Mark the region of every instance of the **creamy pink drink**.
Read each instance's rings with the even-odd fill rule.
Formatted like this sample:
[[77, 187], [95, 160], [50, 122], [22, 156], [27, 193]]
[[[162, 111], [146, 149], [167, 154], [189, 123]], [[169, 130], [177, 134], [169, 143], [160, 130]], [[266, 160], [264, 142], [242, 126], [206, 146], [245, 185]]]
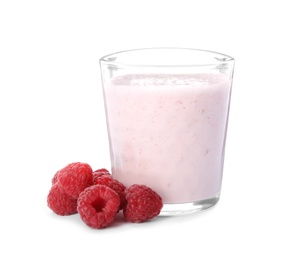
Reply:
[[114, 177], [128, 186], [132, 184], [144, 184], [155, 190], [163, 199], [163, 203], [182, 203], [198, 201], [218, 197], [221, 188], [226, 130], [231, 89], [231, 79], [223, 74], [216, 74], [203, 73], [199, 74], [131, 74], [113, 77], [110, 81], [104, 83], [104, 91], [106, 106], [109, 137], [111, 151], [112, 173]]

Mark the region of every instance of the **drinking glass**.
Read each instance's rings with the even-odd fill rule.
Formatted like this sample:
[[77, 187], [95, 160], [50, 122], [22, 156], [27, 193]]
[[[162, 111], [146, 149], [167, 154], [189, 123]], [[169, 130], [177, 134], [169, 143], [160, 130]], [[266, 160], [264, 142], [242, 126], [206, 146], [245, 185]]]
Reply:
[[216, 204], [220, 197], [222, 180], [226, 138], [234, 64], [234, 59], [227, 55], [216, 52], [196, 49], [180, 48], [149, 48], [124, 51], [104, 56], [100, 61], [107, 126], [110, 150], [112, 176], [127, 186], [134, 184], [143, 184], [151, 188], [161, 196], [164, 204], [160, 215], [174, 215], [195, 212], [208, 208]]

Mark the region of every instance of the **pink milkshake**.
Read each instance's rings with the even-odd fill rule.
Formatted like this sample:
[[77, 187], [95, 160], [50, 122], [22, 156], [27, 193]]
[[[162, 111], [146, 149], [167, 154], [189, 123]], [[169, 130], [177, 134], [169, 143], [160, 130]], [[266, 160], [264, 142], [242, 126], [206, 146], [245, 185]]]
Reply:
[[[111, 153], [112, 173], [114, 177], [122, 182], [127, 186], [134, 184], [145, 184], [154, 190], [162, 197], [166, 211], [173, 211], [172, 205], [193, 205], [200, 208], [204, 208], [214, 205], [218, 200], [221, 188], [226, 134], [231, 88], [231, 78], [221, 73], [211, 73], [206, 72], [188, 74], [150, 73], [128, 74], [118, 75], [103, 83], [106, 109], [108, 130]], [[175, 211], [185, 213], [185, 207]], [[171, 210], [167, 209], [171, 204]]]

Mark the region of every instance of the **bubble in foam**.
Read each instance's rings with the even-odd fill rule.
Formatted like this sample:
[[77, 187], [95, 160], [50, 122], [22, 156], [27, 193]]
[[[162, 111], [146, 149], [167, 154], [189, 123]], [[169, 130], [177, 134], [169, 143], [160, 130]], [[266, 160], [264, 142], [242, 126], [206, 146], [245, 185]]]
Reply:
[[220, 83], [226, 80], [225, 76], [221, 75], [203, 74], [179, 74], [175, 75], [167, 74], [136, 74], [134, 75], [127, 75], [116, 77], [110, 82], [114, 85], [124, 85], [138, 87], [152, 87], [161, 86], [159, 87], [168, 86], [192, 86], [203, 87], [208, 86], [214, 84]]

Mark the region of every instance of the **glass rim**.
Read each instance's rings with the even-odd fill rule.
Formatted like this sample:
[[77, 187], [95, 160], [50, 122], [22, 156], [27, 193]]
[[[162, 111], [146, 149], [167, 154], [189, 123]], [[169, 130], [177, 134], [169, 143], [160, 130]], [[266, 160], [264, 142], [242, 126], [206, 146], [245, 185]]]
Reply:
[[[130, 49], [116, 52], [108, 54], [100, 58], [99, 61], [100, 63], [104, 62], [118, 67], [197, 67], [210, 66], [214, 66], [227, 63], [235, 62], [235, 59], [232, 57], [223, 53], [209, 50], [193, 48], [173, 47], [151, 47], [149, 48], [144, 48]], [[217, 55], [221, 58], [215, 58], [215, 62], [202, 63], [201, 61], [196, 64], [167, 64], [164, 65], [160, 64], [146, 64], [148, 63], [143, 64], [139, 63], [140, 64], [134, 64], [126, 62], [115, 61], [117, 56], [127, 54], [148, 51], [171, 51], [169, 50], [178, 51], [183, 51], [196, 52], [206, 54], [211, 54], [212, 56]]]

